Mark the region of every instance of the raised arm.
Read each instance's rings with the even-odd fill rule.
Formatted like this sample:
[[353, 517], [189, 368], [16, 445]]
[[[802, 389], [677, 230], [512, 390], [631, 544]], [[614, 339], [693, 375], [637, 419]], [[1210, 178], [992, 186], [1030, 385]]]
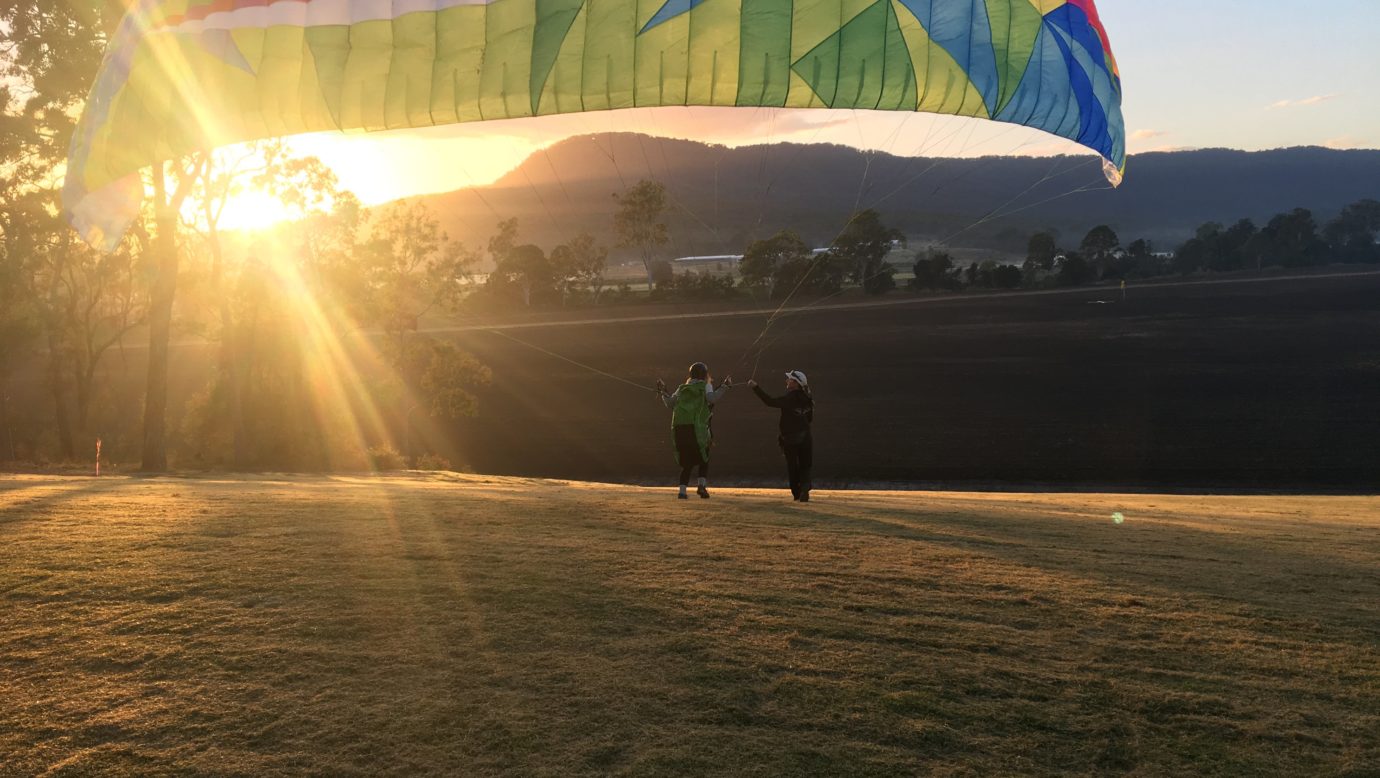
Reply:
[[675, 392], [670, 393], [666, 392], [664, 383], [658, 380], [658, 396], [667, 409], [674, 409], [678, 398], [677, 397], [680, 390], [678, 386]]
[[753, 384], [752, 387], [753, 391], [760, 400], [769, 407], [778, 408], [782, 408], [787, 397], [773, 398], [769, 395], [758, 385]]
[[706, 393], [706, 399], [708, 403], [712, 405], [717, 403], [724, 397], [733, 386], [731, 377], [728, 377], [716, 390], [711, 383], [708, 387]]

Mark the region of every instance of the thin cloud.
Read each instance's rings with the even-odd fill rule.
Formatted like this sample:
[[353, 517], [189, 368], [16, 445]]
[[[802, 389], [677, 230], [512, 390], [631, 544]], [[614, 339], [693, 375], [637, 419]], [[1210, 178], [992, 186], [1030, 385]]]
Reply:
[[1287, 99], [1276, 102], [1267, 107], [1270, 110], [1277, 110], [1301, 107], [1309, 107], [1318, 105], [1341, 97], [1341, 94], [1333, 94], [1319, 95], [1302, 99], [1294, 100]]
[[1131, 136], [1131, 140], [1146, 140], [1163, 137], [1169, 134], [1167, 131], [1145, 129], [1134, 132]]

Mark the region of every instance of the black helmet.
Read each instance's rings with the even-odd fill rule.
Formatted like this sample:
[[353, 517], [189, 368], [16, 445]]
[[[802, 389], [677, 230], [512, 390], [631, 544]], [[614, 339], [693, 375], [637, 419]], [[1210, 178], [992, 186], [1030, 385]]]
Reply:
[[701, 362], [697, 362], [689, 367], [689, 375], [691, 379], [702, 380], [707, 380], [709, 372], [707, 365]]

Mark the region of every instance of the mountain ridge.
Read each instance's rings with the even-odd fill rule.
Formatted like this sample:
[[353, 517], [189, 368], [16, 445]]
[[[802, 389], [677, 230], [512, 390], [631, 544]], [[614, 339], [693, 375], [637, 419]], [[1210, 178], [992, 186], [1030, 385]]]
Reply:
[[575, 136], [538, 151], [494, 183], [425, 197], [453, 235], [472, 243], [482, 242], [500, 218], [518, 217], [522, 239], [549, 248], [584, 229], [612, 245], [613, 195], [646, 177], [667, 185], [671, 254], [739, 253], [748, 241], [793, 228], [810, 242], [826, 246], [856, 208], [875, 207], [887, 222], [919, 241], [1020, 252], [1032, 232], [1052, 228], [1065, 243], [1076, 243], [1087, 230], [1099, 224], [1110, 224], [1126, 242], [1143, 236], [1164, 247], [1176, 246], [1204, 222], [1250, 218], [1262, 223], [1276, 213], [1308, 207], [1321, 224], [1346, 205], [1367, 196], [1380, 199], [1380, 150], [1337, 150], [1309, 146], [1263, 151], [1212, 149], [1147, 153], [1132, 157], [1124, 184], [1114, 191], [1103, 177], [1096, 156], [942, 158], [906, 157], [831, 144], [770, 143], [736, 147], [626, 133]]

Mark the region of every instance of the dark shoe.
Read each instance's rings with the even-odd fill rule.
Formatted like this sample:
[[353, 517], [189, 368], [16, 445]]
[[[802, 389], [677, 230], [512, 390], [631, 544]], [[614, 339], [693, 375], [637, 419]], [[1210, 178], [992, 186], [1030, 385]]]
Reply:
[[679, 492], [677, 498], [677, 499], [682, 500], [688, 500], [688, 495], [684, 492]]
[[799, 502], [809, 502], [809, 494], [808, 492], [801, 495], [798, 499]]
[[705, 499], [709, 499], [710, 497], [709, 491], [708, 491], [706, 486], [698, 486], [696, 492], [700, 498]]

